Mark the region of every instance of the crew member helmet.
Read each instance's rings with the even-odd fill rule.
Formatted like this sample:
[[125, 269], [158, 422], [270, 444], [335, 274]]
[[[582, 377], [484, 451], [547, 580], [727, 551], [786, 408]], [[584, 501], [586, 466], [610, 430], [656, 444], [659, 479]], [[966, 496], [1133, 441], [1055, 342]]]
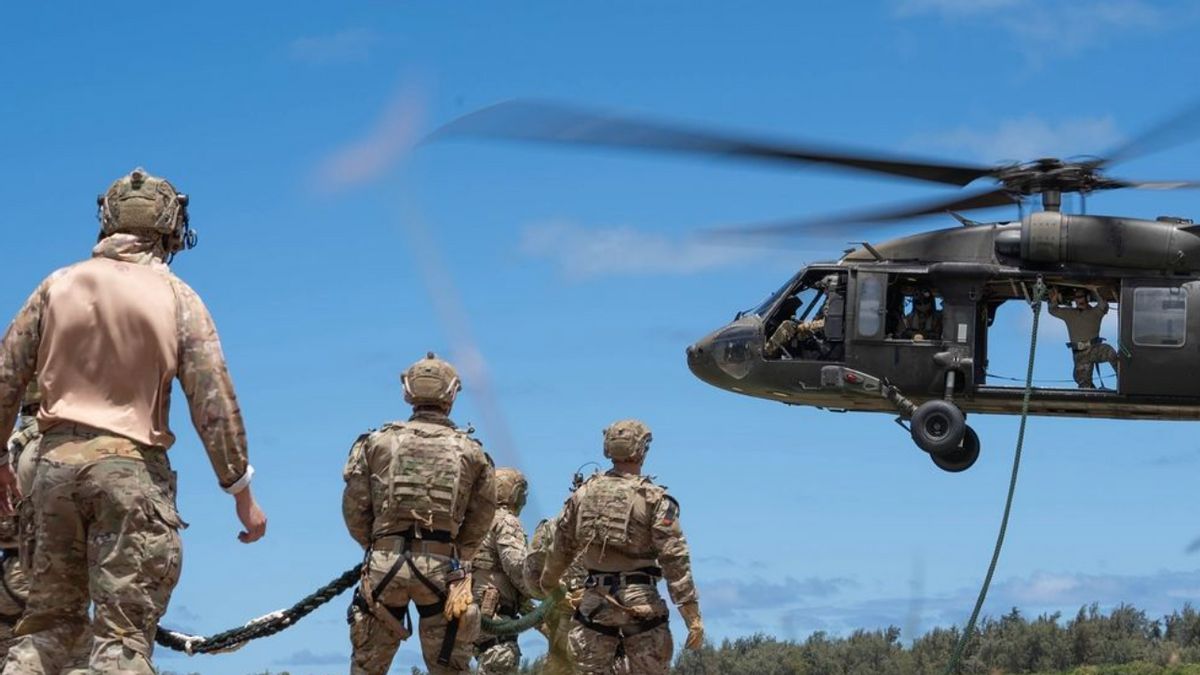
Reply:
[[414, 406], [425, 405], [434, 405], [449, 409], [453, 404], [458, 393], [461, 389], [461, 382], [454, 367], [439, 358], [432, 352], [428, 352], [425, 358], [419, 360], [402, 373], [401, 378], [406, 402]]
[[614, 423], [604, 430], [604, 457], [619, 461], [635, 461], [642, 458], [648, 450], [652, 437], [649, 427], [639, 420], [633, 419], [626, 419]]

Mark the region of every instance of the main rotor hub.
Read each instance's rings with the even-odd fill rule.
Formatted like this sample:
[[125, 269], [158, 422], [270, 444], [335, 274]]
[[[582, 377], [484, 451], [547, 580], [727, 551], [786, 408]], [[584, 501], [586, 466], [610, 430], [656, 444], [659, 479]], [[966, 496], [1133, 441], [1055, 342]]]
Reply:
[[1067, 161], [1057, 158], [1043, 158], [1022, 164], [1016, 164], [999, 169], [995, 176], [1010, 193], [1026, 196], [1051, 192], [1075, 192], [1084, 193], [1121, 186], [1119, 182], [1110, 180], [1101, 174], [1099, 164], [1093, 160], [1087, 161]]

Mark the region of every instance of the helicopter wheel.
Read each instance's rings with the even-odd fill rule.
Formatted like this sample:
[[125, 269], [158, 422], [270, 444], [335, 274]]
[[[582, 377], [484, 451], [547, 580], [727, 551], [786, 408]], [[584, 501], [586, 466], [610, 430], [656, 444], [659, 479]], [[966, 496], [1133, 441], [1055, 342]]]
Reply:
[[971, 427], [967, 425], [960, 447], [949, 453], [930, 453], [930, 457], [937, 467], [947, 472], [956, 473], [964, 471], [972, 466], [978, 458], [980, 453], [980, 441], [978, 435]]
[[927, 401], [917, 407], [910, 421], [910, 429], [913, 440], [921, 449], [932, 454], [949, 454], [957, 451], [963, 442], [966, 426], [964, 412], [951, 402], [939, 399]]

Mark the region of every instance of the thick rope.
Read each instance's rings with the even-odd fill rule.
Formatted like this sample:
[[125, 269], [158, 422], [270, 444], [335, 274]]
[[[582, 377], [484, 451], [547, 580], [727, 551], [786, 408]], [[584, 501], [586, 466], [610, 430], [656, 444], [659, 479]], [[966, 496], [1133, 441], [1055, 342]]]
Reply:
[[[242, 626], [206, 637], [191, 635], [159, 627], [156, 636], [156, 643], [164, 647], [191, 655], [219, 653], [233, 651], [252, 640], [273, 635], [293, 625], [302, 618], [355, 585], [360, 579], [362, 565], [357, 565], [289, 608], [276, 611], [250, 621]], [[533, 611], [516, 619], [505, 620], [481, 619], [482, 628], [494, 635], [513, 635], [533, 628], [543, 623], [546, 615], [555, 604], [561, 602], [564, 596], [562, 589], [556, 589]]]
[[1033, 377], [1041, 303], [1046, 290], [1040, 277], [1034, 287], [1033, 296], [1030, 301], [1033, 317], [1027, 372], [1023, 396], [1019, 428], [1008, 492], [1001, 522], [990, 564], [971, 615], [965, 628], [956, 645], [944, 674], [953, 675], [957, 673], [964, 650], [972, 636], [994, 574], [1003, 545], [1013, 502], [1019, 470], [1030, 400], [1033, 387]]
[[481, 621], [482, 628], [490, 634], [500, 636], [515, 635], [540, 625], [544, 622], [546, 614], [556, 605], [564, 600], [565, 593], [564, 588], [558, 587], [533, 610], [515, 619], [495, 620], [485, 617]]
[[250, 640], [272, 635], [285, 629], [356, 584], [360, 577], [361, 565], [357, 565], [289, 608], [271, 613], [253, 620], [240, 627], [232, 629], [207, 637], [189, 635], [161, 628], [157, 632], [156, 641], [159, 645], [191, 655], [235, 650]]

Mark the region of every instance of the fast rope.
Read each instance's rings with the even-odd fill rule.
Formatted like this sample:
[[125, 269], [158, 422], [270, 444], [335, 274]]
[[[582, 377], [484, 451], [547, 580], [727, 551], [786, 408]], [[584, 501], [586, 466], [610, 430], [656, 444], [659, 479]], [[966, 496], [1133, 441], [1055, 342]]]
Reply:
[[953, 675], [958, 672], [959, 664], [966, 646], [972, 636], [994, 574], [1003, 545], [1010, 515], [1018, 476], [1030, 401], [1033, 385], [1033, 377], [1041, 303], [1047, 289], [1040, 276], [1035, 285], [1030, 303], [1033, 315], [1027, 371], [1023, 396], [1019, 428], [1007, 497], [991, 561], [974, 607], [967, 624], [957, 643], [945, 670], [945, 675]]
[[[242, 626], [207, 637], [191, 635], [160, 627], [156, 635], [156, 643], [164, 647], [191, 655], [220, 653], [234, 651], [250, 641], [276, 634], [293, 625], [302, 618], [358, 583], [361, 575], [361, 565], [357, 565], [289, 608], [276, 611], [250, 621]], [[516, 619], [498, 620], [483, 617], [481, 624], [484, 630], [494, 635], [513, 635], [533, 628], [543, 623], [546, 615], [554, 605], [562, 601], [565, 593], [560, 589], [556, 589], [532, 611]]]

